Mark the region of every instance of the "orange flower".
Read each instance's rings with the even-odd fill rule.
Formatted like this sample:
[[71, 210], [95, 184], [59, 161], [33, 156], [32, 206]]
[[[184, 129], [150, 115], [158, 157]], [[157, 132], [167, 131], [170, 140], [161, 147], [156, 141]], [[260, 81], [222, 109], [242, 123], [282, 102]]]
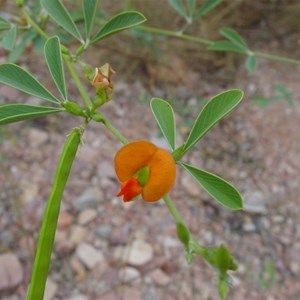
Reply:
[[145, 202], [154, 202], [160, 200], [164, 195], [170, 191], [174, 183], [176, 174], [176, 168], [174, 159], [166, 150], [158, 148], [152, 143], [145, 141], [136, 141], [126, 145], [117, 152], [114, 162], [115, 164], [115, 170], [118, 178], [121, 182], [121, 189], [117, 196], [123, 196], [123, 201], [128, 202], [140, 194]]

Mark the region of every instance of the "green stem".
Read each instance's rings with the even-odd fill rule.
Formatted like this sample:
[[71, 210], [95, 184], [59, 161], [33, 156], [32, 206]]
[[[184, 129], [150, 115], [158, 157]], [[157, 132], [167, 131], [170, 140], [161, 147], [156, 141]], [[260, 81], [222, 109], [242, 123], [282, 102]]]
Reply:
[[[168, 30], [161, 29], [148, 26], [139, 26], [138, 28], [143, 31], [145, 31], [160, 34], [162, 35], [175, 37], [181, 39], [188, 40], [205, 45], [209, 46], [215, 43], [214, 42], [214, 41], [181, 33], [182, 32], [175, 32]], [[300, 64], [300, 60], [294, 59], [289, 58], [270, 54], [258, 51], [252, 51], [253, 55], [257, 57], [260, 57], [275, 61], [288, 63], [293, 64]], [[243, 54], [247, 55], [247, 52]]]
[[49, 269], [57, 224], [62, 196], [67, 182], [78, 147], [80, 143], [82, 133], [83, 132], [85, 124], [78, 129], [76, 127], [68, 137], [65, 143], [57, 168], [51, 192], [47, 202], [39, 237], [37, 249], [32, 274], [31, 280], [27, 297], [27, 300], [43, 300], [46, 282]]
[[[88, 95], [86, 90], [81, 81], [76, 71], [69, 58], [69, 56], [63, 54], [63, 58], [68, 69], [72, 77], [73, 78], [82, 98], [88, 111], [92, 111], [93, 109], [93, 104]], [[101, 115], [101, 121], [109, 131], [111, 131], [123, 144], [127, 144], [128, 142], [126, 138], [108, 121], [105, 117]], [[22, 12], [27, 19], [28, 21], [31, 25], [43, 38], [48, 39], [48, 37], [46, 33], [41, 29], [29, 15], [25, 9], [21, 8]]]
[[[82, 98], [84, 102], [87, 109], [87, 110], [91, 110], [93, 106], [93, 105], [83, 85], [82, 84], [80, 79], [77, 73], [69, 59], [69, 56], [63, 55], [63, 58], [71, 75], [75, 82]], [[20, 8], [23, 14], [26, 18], [28, 22], [43, 38], [47, 40], [48, 36], [40, 27], [30, 16], [24, 8]]]
[[103, 123], [106, 128], [116, 137], [117, 137], [118, 140], [125, 145], [126, 144], [128, 144], [128, 140], [112, 125], [109, 120], [104, 117], [101, 113], [97, 112], [92, 116], [92, 119], [97, 122]]
[[199, 243], [193, 237], [176, 207], [174, 205], [169, 195], [165, 195], [163, 198], [164, 201], [173, 217], [176, 223], [182, 223], [186, 228], [189, 232], [190, 237], [189, 246], [189, 247], [193, 249], [193, 252], [200, 255], [205, 259], [204, 254], [205, 256], [205, 249], [199, 245]]
[[270, 54], [257, 51], [254, 51], [253, 54], [257, 57], [267, 58], [267, 59], [275, 61], [284, 62], [292, 64], [300, 64], [300, 60], [288, 58]]
[[138, 29], [145, 31], [174, 37], [186, 40], [188, 40], [203, 44], [209, 46], [213, 44], [214, 42], [207, 39], [197, 37], [181, 33], [182, 32], [175, 32], [168, 30], [161, 29], [147, 26], [139, 26]]
[[48, 36], [39, 26], [31, 17], [24, 8], [21, 8], [21, 10], [23, 14], [26, 18], [28, 23], [45, 39], [48, 39]]
[[174, 205], [169, 195], [168, 194], [164, 196], [163, 199], [168, 208], [174, 219], [176, 223], [181, 223], [185, 225], [187, 227], [185, 224], [185, 223], [179, 212], [175, 206]]
[[86, 107], [88, 111], [92, 110], [93, 106], [92, 102], [89, 97], [86, 90], [83, 85], [75, 69], [70, 61], [68, 56], [64, 55], [63, 57], [67, 67], [71, 75], [74, 80], [82, 98], [84, 102]]
[[104, 119], [103, 123], [107, 129], [115, 135], [119, 140], [121, 142], [125, 145], [126, 144], [128, 144], [128, 140], [111, 124], [113, 123], [111, 123], [106, 119]]

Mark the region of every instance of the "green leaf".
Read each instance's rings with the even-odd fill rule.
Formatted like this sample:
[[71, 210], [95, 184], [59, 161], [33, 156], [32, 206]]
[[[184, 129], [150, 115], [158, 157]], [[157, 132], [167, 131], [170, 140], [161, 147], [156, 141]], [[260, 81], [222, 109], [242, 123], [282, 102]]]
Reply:
[[12, 25], [11, 25], [9, 21], [8, 21], [2, 17], [0, 17], [0, 31], [2, 30], [6, 30], [11, 28]]
[[60, 112], [65, 110], [61, 108], [57, 108], [42, 106], [36, 106], [24, 104], [6, 104], [8, 105], [4, 105], [0, 106], [0, 125], [4, 125], [10, 123], [21, 121], [34, 118], [39, 117], [50, 114]]
[[53, 95], [36, 79], [28, 72], [22, 68], [16, 65], [8, 63], [9, 64], [4, 64], [0, 65], [0, 82], [4, 84], [8, 85], [28, 94], [35, 96], [54, 103], [60, 103], [60, 101]]
[[195, 0], [188, 0], [188, 4], [189, 14], [191, 16], [193, 16], [195, 9], [197, 1]]
[[218, 289], [219, 295], [222, 300], [225, 300], [227, 297], [229, 290], [229, 283], [227, 281], [227, 276], [224, 276], [220, 277], [218, 284]]
[[208, 13], [208, 12], [214, 8], [224, 0], [206, 0], [203, 5], [200, 9], [198, 13], [197, 14], [198, 17], [202, 17]]
[[86, 38], [89, 39], [93, 26], [96, 14], [98, 4], [98, 0], [83, 0], [83, 10], [84, 16], [85, 28]]
[[18, 60], [18, 59], [23, 52], [23, 51], [25, 47], [28, 42], [33, 40], [37, 35], [38, 34], [32, 31], [29, 31], [24, 35], [20, 41], [9, 54], [8, 61], [9, 63], [13, 63]]
[[256, 68], [256, 60], [255, 56], [251, 55], [249, 55], [246, 60], [246, 67], [249, 72], [254, 72]]
[[190, 234], [188, 228], [183, 223], [179, 222], [176, 225], [177, 234], [180, 241], [187, 247], [190, 239]]
[[217, 250], [216, 253], [216, 264], [220, 272], [224, 274], [229, 270], [237, 270], [237, 266], [238, 267], [234, 259], [227, 248], [226, 249], [225, 245], [221, 244]]
[[248, 46], [247, 45], [241, 36], [234, 30], [230, 28], [224, 27], [220, 30], [221, 35], [222, 35], [227, 38], [234, 44], [238, 47], [243, 50], [248, 50]]
[[67, 97], [67, 93], [66, 89], [64, 72], [62, 59], [60, 42], [59, 37], [55, 36], [48, 39], [45, 44], [44, 51], [45, 56], [48, 67], [52, 77], [56, 85], [62, 96], [66, 101]]
[[161, 131], [173, 151], [176, 147], [176, 134], [175, 119], [173, 110], [171, 105], [166, 101], [162, 99], [157, 98], [153, 98], [150, 103], [151, 109], [158, 124]]
[[96, 33], [91, 42], [92, 43], [94, 43], [107, 37], [120, 31], [137, 26], [146, 21], [146, 19], [144, 15], [138, 12], [134, 11], [128, 11], [116, 15], [114, 16], [102, 26], [102, 28]]
[[16, 38], [17, 29], [16, 26], [12, 26], [11, 28], [4, 37], [2, 41], [2, 45], [4, 49], [8, 50], [12, 50], [15, 44]]
[[275, 87], [276, 91], [277, 91], [283, 96], [290, 97], [294, 94], [286, 88], [283, 84], [276, 84]]
[[41, 4], [51, 17], [63, 28], [77, 39], [82, 42], [83, 42], [81, 35], [71, 17], [69, 13], [63, 4], [58, 0], [41, 0]]
[[40, 54], [42, 54], [44, 52], [45, 40], [44, 38], [39, 35], [35, 36], [37, 37], [34, 37], [32, 41], [36, 51]]
[[242, 99], [243, 95], [242, 91], [237, 89], [233, 89], [221, 93], [213, 97], [203, 108], [200, 112], [193, 126], [183, 149], [184, 153], [187, 151], [206, 134], [207, 131], [211, 128], [226, 115], [239, 104]]
[[44, 293], [51, 259], [51, 255], [53, 248], [56, 229], [63, 193], [71, 171], [72, 165], [76, 155], [81, 140], [80, 131], [77, 127], [68, 136], [61, 155], [57, 168], [51, 192], [47, 201], [42, 225], [39, 236], [38, 244], [31, 279], [27, 296], [27, 300], [40, 300], [44, 299]]
[[243, 201], [241, 196], [239, 192], [230, 184], [223, 179], [213, 174], [203, 170], [196, 168], [185, 163], [180, 163], [181, 166], [186, 169], [203, 188], [218, 202], [225, 207], [234, 210], [243, 209]]
[[258, 106], [262, 109], [265, 109], [270, 103], [270, 99], [266, 97], [260, 96], [254, 96], [250, 101]]
[[169, 3], [179, 14], [185, 18], [189, 17], [188, 16], [187, 12], [186, 11], [185, 7], [182, 1], [180, 0], [169, 0]]
[[207, 48], [210, 50], [217, 51], [233, 52], [244, 53], [247, 51], [243, 50], [242, 50], [237, 46], [231, 42], [226, 40], [222, 40], [215, 42]]

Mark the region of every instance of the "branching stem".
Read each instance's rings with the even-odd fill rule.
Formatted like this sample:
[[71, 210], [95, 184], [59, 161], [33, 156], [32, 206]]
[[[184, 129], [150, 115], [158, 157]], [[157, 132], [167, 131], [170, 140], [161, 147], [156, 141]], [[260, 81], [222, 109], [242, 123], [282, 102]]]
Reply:
[[[193, 41], [194, 42], [208, 46], [214, 44], [214, 41], [203, 38], [198, 37], [182, 33], [183, 32], [176, 32], [168, 30], [146, 26], [139, 26], [138, 28], [143, 31], [169, 36], [185, 40]], [[252, 51], [252, 52], [254, 56], [264, 58], [275, 61], [282, 62], [299, 65], [300, 64], [300, 60], [296, 59], [289, 58], [277, 55], [274, 55], [258, 51]]]

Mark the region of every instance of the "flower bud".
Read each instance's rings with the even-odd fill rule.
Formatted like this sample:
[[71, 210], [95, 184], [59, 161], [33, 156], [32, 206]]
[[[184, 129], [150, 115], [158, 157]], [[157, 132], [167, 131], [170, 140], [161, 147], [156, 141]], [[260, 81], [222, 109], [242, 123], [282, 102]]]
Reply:
[[69, 101], [66, 101], [62, 103], [62, 105], [66, 110], [67, 111], [72, 114], [75, 115], [81, 116], [85, 116], [85, 115], [82, 109], [77, 103]]
[[92, 85], [97, 88], [104, 89], [111, 91], [112, 91], [113, 87], [113, 84], [111, 80], [112, 75], [116, 73], [115, 72], [107, 62], [106, 64], [99, 68], [96, 68], [95, 75], [92, 81]]

